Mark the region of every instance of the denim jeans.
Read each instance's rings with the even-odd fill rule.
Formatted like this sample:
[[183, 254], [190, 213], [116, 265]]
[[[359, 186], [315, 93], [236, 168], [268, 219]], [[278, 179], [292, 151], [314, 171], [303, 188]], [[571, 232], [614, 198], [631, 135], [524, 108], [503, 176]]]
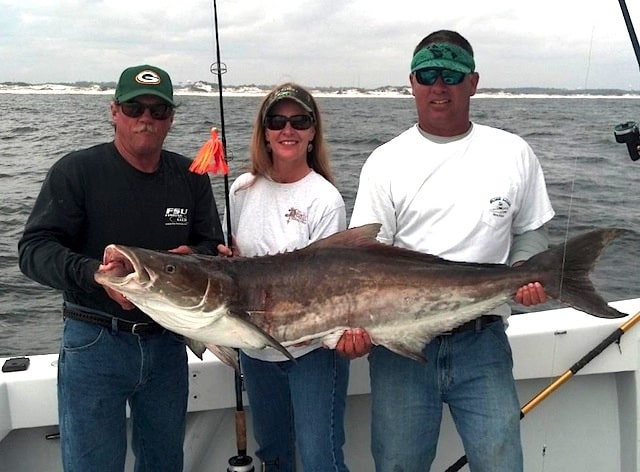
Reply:
[[520, 408], [513, 378], [511, 350], [502, 321], [489, 323], [482, 331], [467, 331], [451, 335], [437, 337], [424, 348], [423, 353], [428, 360], [424, 364], [395, 354], [383, 347], [375, 347], [369, 355], [372, 395], [372, 450], [377, 472], [428, 472], [435, 457], [441, 422], [443, 403], [447, 403], [467, 456], [470, 470], [474, 472], [518, 472], [523, 470], [523, 463], [519, 424], [520, 420]]
[[186, 350], [182, 338], [168, 331], [141, 335], [117, 332], [89, 323], [67, 319], [64, 324], [58, 369], [58, 402], [63, 465], [66, 472], [120, 472], [124, 470], [127, 447], [126, 403], [130, 406], [132, 446], [136, 459], [135, 472], [177, 472], [183, 469], [183, 452], [188, 394], [188, 372]]
[[245, 384], [250, 402], [254, 434], [259, 448], [255, 453], [265, 465], [265, 472], [292, 472], [296, 470], [296, 444], [304, 472], [347, 472], [342, 449], [345, 439], [343, 424], [349, 373], [349, 361], [332, 350], [319, 348], [293, 361], [268, 362], [252, 358], [241, 352], [241, 362], [245, 377]]

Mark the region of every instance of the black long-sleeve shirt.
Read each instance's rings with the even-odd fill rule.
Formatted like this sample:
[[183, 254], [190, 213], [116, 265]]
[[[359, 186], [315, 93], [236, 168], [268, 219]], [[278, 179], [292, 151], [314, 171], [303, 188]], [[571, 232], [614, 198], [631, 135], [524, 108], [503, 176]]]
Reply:
[[149, 317], [139, 310], [124, 310], [108, 296], [103, 288], [94, 281], [94, 275], [102, 260], [104, 248], [111, 243], [162, 250], [172, 249], [181, 245], [189, 245], [194, 252], [216, 255], [217, 245], [225, 242], [208, 175], [199, 175], [189, 171], [190, 159], [163, 149], [158, 170], [150, 174], [139, 171], [126, 162], [112, 143], [105, 143], [66, 155], [54, 164], [49, 171], [25, 227], [24, 233], [18, 244], [20, 268], [25, 275], [40, 283], [63, 291], [65, 301], [105, 312], [129, 321], [149, 321]]

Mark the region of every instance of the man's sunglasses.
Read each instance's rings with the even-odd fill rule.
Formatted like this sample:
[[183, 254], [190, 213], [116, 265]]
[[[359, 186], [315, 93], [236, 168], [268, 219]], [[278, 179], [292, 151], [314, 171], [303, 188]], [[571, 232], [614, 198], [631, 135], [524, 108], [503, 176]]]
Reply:
[[445, 85], [457, 85], [462, 82], [467, 74], [463, 72], [448, 69], [432, 68], [425, 68], [423, 69], [419, 69], [414, 72], [415, 77], [418, 83], [422, 85], [426, 85], [430, 86], [434, 85], [438, 78], [441, 77], [442, 81]]
[[297, 130], [308, 130], [314, 123], [313, 117], [306, 114], [302, 114], [300, 115], [294, 115], [289, 117], [282, 115], [268, 115], [265, 119], [264, 125], [271, 130], [281, 130], [285, 128], [288, 121], [291, 125], [291, 127]]
[[119, 103], [122, 111], [125, 115], [131, 118], [137, 118], [143, 115], [146, 109], [148, 109], [152, 118], [158, 120], [167, 120], [172, 114], [174, 107], [165, 103], [160, 103], [149, 105], [134, 101], [128, 101]]

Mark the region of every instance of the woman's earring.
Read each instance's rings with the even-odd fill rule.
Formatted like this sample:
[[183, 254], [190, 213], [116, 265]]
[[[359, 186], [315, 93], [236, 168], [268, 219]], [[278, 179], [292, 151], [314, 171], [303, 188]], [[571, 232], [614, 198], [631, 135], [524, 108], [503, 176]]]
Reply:
[[309, 142], [307, 148], [307, 153], [310, 153], [313, 149], [313, 143], [311, 142]]

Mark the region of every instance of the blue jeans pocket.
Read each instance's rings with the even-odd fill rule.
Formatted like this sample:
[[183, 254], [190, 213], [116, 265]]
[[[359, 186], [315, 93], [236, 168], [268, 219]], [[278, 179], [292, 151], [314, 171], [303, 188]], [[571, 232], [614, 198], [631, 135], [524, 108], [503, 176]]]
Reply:
[[64, 323], [62, 341], [62, 347], [64, 350], [69, 352], [85, 350], [93, 346], [99, 342], [105, 331], [103, 327], [80, 321], [67, 319]]
[[504, 351], [511, 358], [512, 356], [512, 352], [508, 337], [506, 334], [504, 324], [501, 322], [494, 322], [487, 326], [485, 329], [495, 340], [499, 347], [501, 347]]

